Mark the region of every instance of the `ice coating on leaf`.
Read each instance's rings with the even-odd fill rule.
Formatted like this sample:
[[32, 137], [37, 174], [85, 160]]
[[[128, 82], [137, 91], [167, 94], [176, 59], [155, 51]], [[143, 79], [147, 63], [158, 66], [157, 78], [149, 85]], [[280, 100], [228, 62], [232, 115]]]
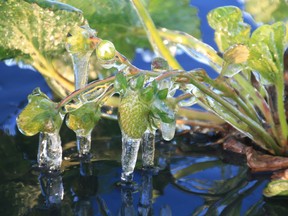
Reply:
[[24, 135], [28, 136], [32, 136], [40, 132], [52, 133], [59, 130], [61, 126], [62, 122], [63, 116], [56, 107], [57, 107], [57, 103], [55, 103], [49, 99], [47, 95], [46, 95], [37, 87], [28, 97], [28, 104], [22, 111], [17, 118], [17, 124], [18, 128]]
[[125, 182], [132, 182], [133, 178], [133, 174], [137, 159], [139, 147], [141, 142], [141, 139], [135, 139], [130, 137], [126, 134], [122, 132], [122, 157], [121, 155], [122, 169], [121, 180]]
[[147, 129], [149, 124], [148, 118], [149, 110], [150, 110], [147, 104], [146, 104], [140, 99], [138, 91], [134, 91], [130, 89], [126, 93], [121, 99], [118, 111], [118, 117], [120, 126], [122, 133], [123, 133], [132, 138], [136, 139], [140, 139], [144, 133]]
[[240, 9], [234, 6], [227, 6], [223, 7], [219, 7], [209, 12], [207, 16], [209, 25], [215, 30], [215, 40], [217, 44], [220, 51], [223, 52], [227, 49], [234, 44], [245, 44], [249, 41], [250, 31], [251, 27], [247, 24], [243, 22], [242, 13]]
[[169, 141], [173, 139], [175, 134], [176, 126], [176, 121], [175, 121], [168, 123], [162, 122], [161, 121], [160, 126], [162, 134], [162, 138], [167, 141]]
[[161, 57], [157, 57], [153, 59], [151, 65], [151, 70], [157, 72], [164, 72], [168, 70], [169, 70], [170, 67], [169, 66], [168, 62], [164, 59]]
[[155, 129], [152, 133], [150, 130], [146, 130], [142, 138], [142, 166], [145, 167], [153, 167], [154, 165], [155, 144]]
[[40, 133], [39, 142], [39, 146], [37, 158], [38, 164], [41, 167], [47, 168], [48, 170], [55, 171], [60, 170], [62, 161], [62, 151], [61, 140], [58, 131], [57, 132], [51, 133], [42, 132]]
[[266, 187], [263, 192], [264, 196], [268, 197], [279, 196], [287, 196], [288, 194], [288, 180], [273, 180], [275, 181], [271, 181]]

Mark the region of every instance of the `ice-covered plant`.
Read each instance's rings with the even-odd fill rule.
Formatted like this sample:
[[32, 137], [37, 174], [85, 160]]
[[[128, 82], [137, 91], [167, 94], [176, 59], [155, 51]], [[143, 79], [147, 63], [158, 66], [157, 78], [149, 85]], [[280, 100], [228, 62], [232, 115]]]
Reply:
[[[123, 167], [122, 180], [131, 181], [140, 143], [143, 142], [144, 162], [144, 166], [153, 166], [153, 143], [156, 128], [160, 128], [164, 139], [170, 140], [174, 137], [177, 109], [197, 103], [217, 115], [253, 141], [255, 145], [272, 155], [287, 156], [288, 134], [285, 107], [285, 90], [283, 56], [288, 43], [285, 24], [281, 22], [261, 26], [251, 33], [251, 27], [243, 21], [241, 10], [231, 6], [218, 8], [208, 13], [208, 22], [215, 31], [215, 40], [218, 46], [218, 51], [187, 33], [157, 28], [145, 6], [141, 0], [130, 0], [131, 4], [137, 13], [144, 28], [139, 28], [139, 22], [134, 26], [142, 37], [145, 32], [158, 58], [152, 64], [151, 70], [142, 70], [132, 65], [127, 58], [117, 51], [113, 43], [100, 36], [103, 23], [99, 23], [98, 35], [90, 28], [79, 10], [56, 1], [18, 0], [1, 1], [0, 15], [8, 17], [8, 23], [1, 23], [0, 33], [7, 36], [0, 38], [0, 58], [13, 57], [31, 64], [47, 78], [51, 86], [63, 86], [57, 90], [58, 95], [67, 95], [58, 103], [53, 102], [40, 92], [31, 95], [27, 106], [18, 118], [18, 126], [21, 131], [29, 135], [40, 132], [41, 136], [50, 133], [50, 126], [56, 125], [53, 132], [59, 131], [63, 117], [67, 114], [66, 123], [76, 134], [80, 143], [84, 141], [90, 143], [89, 135], [100, 117], [102, 107], [110, 97], [118, 94], [120, 98], [118, 113], [118, 120], [122, 131], [123, 149], [122, 159]], [[212, 80], [203, 69], [184, 71], [168, 48], [172, 45], [184, 51], [193, 58], [206, 64], [219, 73], [218, 78]], [[73, 82], [59, 75], [56, 65], [62, 65], [56, 57], [66, 53], [71, 55], [74, 67], [76, 91], [72, 92]], [[88, 83], [89, 59], [96, 71], [108, 71], [111, 76]], [[42, 34], [33, 31], [34, 26], [41, 22], [49, 22], [50, 28], [38, 29]], [[116, 3], [120, 6], [126, 5], [126, 1], [115, 2], [111, 0], [94, 4]], [[82, 151], [79, 143], [80, 156], [89, 152], [89, 143]], [[15, 31], [24, 39], [22, 43], [16, 42]], [[101, 16], [99, 6], [93, 15]], [[108, 19], [111, 25], [122, 21]], [[26, 111], [35, 108], [35, 113]], [[62, 69], [67, 59], [63, 59]], [[130, 9], [128, 14], [135, 16]], [[128, 8], [123, 7], [120, 14]], [[176, 89], [180, 94], [174, 96]], [[66, 45], [68, 52], [63, 51]], [[63, 2], [74, 3], [68, 0]]]

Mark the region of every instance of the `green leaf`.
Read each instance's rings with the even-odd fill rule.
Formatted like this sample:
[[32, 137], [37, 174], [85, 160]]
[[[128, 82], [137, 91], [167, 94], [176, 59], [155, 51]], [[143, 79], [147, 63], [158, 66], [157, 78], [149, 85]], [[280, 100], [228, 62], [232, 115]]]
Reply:
[[145, 79], [145, 78], [144, 74], [140, 74], [136, 81], [136, 87], [134, 88], [139, 89], [143, 88], [144, 83]]
[[223, 66], [222, 69], [221, 74], [224, 76], [231, 77], [233, 76], [244, 69], [249, 56], [249, 48], [245, 45], [240, 44], [236, 44], [236, 45], [230, 47], [224, 52], [223, 57], [224, 61], [225, 61]]
[[232, 6], [227, 6], [225, 7], [220, 7], [213, 10], [209, 12], [208, 17], [207, 15], [209, 25], [215, 30], [215, 40], [217, 44], [220, 51], [223, 52], [227, 49], [232, 45], [237, 44], [247, 44], [250, 34], [250, 26], [243, 22], [242, 13], [240, 9], [236, 7]]
[[[70, 6], [55, 2], [49, 1], [40, 1], [7, 0], [8, 1], [0, 0], [0, 17], [5, 18], [0, 20], [0, 59], [16, 57], [20, 60], [27, 60], [40, 62], [43, 56], [53, 56], [65, 52], [65, 42], [68, 31], [74, 26], [78, 25], [83, 22], [81, 12], [77, 9]], [[43, 8], [39, 6], [40, 4]]]
[[86, 135], [91, 132], [100, 118], [101, 114], [100, 110], [96, 103], [86, 103], [78, 109], [74, 111], [69, 113], [66, 120], [66, 125], [78, 135]]
[[158, 116], [161, 120], [162, 122], [167, 123], [171, 123], [175, 121], [175, 117], [171, 117], [168, 113], [163, 110], [159, 109], [158, 108], [154, 106], [152, 109], [152, 111], [154, 115], [154, 116]]
[[116, 91], [120, 91], [119, 92], [124, 94], [128, 87], [128, 83], [125, 76], [124, 77], [123, 73], [119, 72], [121, 73], [118, 73], [117, 72], [115, 81], [114, 86]]
[[284, 41], [286, 30], [285, 25], [279, 22], [272, 25], [264, 25], [255, 30], [252, 35], [249, 43], [250, 51], [250, 55], [248, 60], [248, 64], [251, 69], [259, 72], [266, 82], [275, 83], [277, 79], [283, 79], [283, 65], [284, 45]]
[[163, 89], [157, 92], [157, 95], [160, 100], [163, 100], [167, 98], [168, 92], [168, 88], [164, 88], [166, 89]]
[[17, 125], [19, 129], [24, 135], [28, 136], [32, 136], [40, 132], [44, 132], [51, 133], [55, 132], [59, 130], [61, 126], [63, 117], [57, 108], [57, 103], [55, 103], [48, 98], [49, 97], [42, 92], [37, 87], [28, 97], [28, 104], [19, 115], [17, 119]]
[[140, 90], [140, 95], [141, 99], [147, 103], [150, 103], [152, 100], [154, 96], [154, 88], [151, 86], [149, 86], [145, 88], [141, 91]]
[[[62, 0], [60, 1], [74, 6], [82, 10], [85, 18], [88, 20], [90, 26], [98, 31], [98, 36], [105, 40], [109, 40], [113, 42], [117, 50], [130, 59], [134, 56], [135, 47], [143, 47], [148, 48], [150, 46], [143, 28], [129, 1], [125, 0], [87, 0], [83, 1], [75, 0]], [[191, 7], [188, 0], [171, 1], [161, 0], [155, 1], [145, 0], [146, 5], [157, 27], [163, 27], [175, 30], [184, 31], [196, 37], [200, 38], [200, 33], [199, 26], [200, 24], [196, 8]]]
[[273, 180], [275, 181], [271, 181], [266, 187], [263, 192], [264, 196], [268, 197], [277, 196], [287, 196], [288, 194], [288, 180]]

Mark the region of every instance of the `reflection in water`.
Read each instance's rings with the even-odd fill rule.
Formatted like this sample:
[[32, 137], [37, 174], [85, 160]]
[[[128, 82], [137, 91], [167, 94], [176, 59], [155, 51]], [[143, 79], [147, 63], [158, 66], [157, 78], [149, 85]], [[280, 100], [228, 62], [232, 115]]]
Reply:
[[142, 176], [142, 180], [140, 198], [138, 207], [138, 211], [139, 215], [144, 216], [153, 215], [152, 203], [153, 193], [152, 194], [153, 188], [153, 181], [152, 177], [153, 173], [152, 174], [153, 170], [149, 169], [145, 170], [143, 170]]
[[62, 177], [60, 174], [54, 175], [45, 174], [41, 173], [39, 177], [39, 181], [43, 197], [44, 195], [46, 202], [47, 203], [45, 203], [48, 208], [51, 207], [58, 206], [60, 205], [64, 195], [64, 190], [62, 181]]

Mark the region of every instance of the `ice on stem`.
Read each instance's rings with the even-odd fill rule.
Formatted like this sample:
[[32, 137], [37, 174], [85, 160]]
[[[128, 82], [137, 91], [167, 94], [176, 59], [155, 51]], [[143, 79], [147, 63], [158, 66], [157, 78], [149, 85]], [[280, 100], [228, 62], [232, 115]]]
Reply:
[[151, 170], [145, 170], [143, 173], [142, 180], [141, 191], [139, 203], [138, 210], [139, 215], [144, 216], [152, 215], [152, 209], [153, 187], [153, 183], [152, 174]]
[[58, 130], [57, 132], [51, 133], [41, 132], [39, 138], [39, 146], [37, 158], [38, 162], [39, 167], [47, 168], [48, 170], [55, 171], [60, 170], [62, 161], [62, 150], [61, 141]]
[[84, 157], [88, 155], [89, 155], [91, 147], [91, 132], [85, 135], [83, 135], [77, 134], [77, 130], [76, 133], [76, 139], [77, 149], [80, 157]]
[[153, 167], [154, 166], [154, 162], [155, 144], [155, 131], [151, 132], [150, 130], [147, 130], [144, 134], [142, 138], [142, 166], [145, 168]]
[[122, 157], [121, 155], [122, 169], [121, 180], [124, 182], [132, 182], [133, 178], [133, 172], [136, 164], [138, 152], [141, 141], [141, 139], [134, 139], [127, 136], [126, 134], [122, 133]]

